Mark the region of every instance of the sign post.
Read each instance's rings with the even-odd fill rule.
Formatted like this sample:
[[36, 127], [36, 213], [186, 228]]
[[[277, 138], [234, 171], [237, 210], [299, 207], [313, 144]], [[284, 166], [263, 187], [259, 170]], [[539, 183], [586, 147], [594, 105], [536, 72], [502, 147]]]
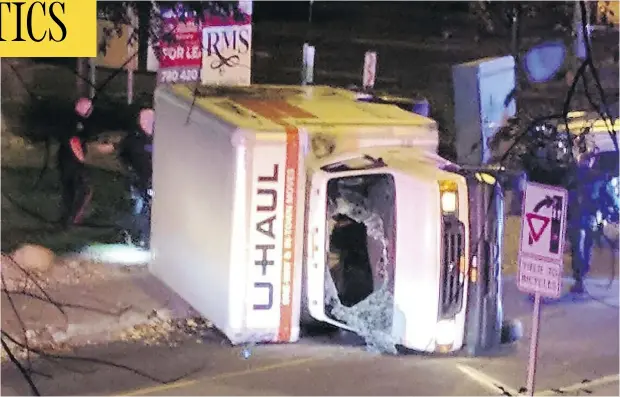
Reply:
[[377, 57], [377, 53], [373, 51], [367, 51], [364, 58], [363, 79], [363, 86], [364, 90], [368, 90], [373, 88], [375, 84], [376, 76]]
[[135, 47], [134, 41], [138, 43], [137, 33], [138, 19], [131, 6], [127, 6], [127, 14], [129, 17], [130, 22], [128, 26], [128, 31], [127, 56], [132, 58], [126, 66], [127, 78], [127, 104], [130, 105], [133, 103], [134, 93], [134, 73], [138, 68], [138, 63], [137, 54], [134, 53]]
[[95, 58], [89, 58], [89, 84], [90, 82], [89, 89], [89, 98], [93, 99], [96, 94], [96, 65]]
[[313, 84], [315, 51], [315, 47], [308, 44], [309, 43], [304, 43], [303, 47], [302, 60], [302, 85]]
[[527, 392], [529, 396], [534, 396], [539, 331], [540, 323], [541, 297], [558, 298], [561, 292], [563, 269], [563, 256], [566, 226], [566, 218], [568, 194], [565, 189], [551, 186], [528, 182], [526, 186], [522, 213], [520, 247], [518, 257], [518, 274], [517, 285], [520, 291], [535, 295], [534, 304], [527, 378]]

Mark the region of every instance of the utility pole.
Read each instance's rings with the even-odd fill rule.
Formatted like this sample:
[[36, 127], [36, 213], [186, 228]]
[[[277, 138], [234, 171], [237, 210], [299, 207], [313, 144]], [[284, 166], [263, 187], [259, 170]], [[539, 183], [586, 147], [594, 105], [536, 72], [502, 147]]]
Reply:
[[586, 3], [586, 32], [583, 31], [582, 20], [582, 15], [580, 1], [574, 1], [573, 36], [574, 38], [573, 51], [574, 59], [576, 63], [575, 66], [579, 67], [578, 60], [584, 60], [586, 56], [586, 40], [589, 40], [590, 32], [590, 8]]
[[[572, 32], [573, 40], [572, 51], [569, 52], [570, 56], [569, 61], [569, 72], [566, 81], [567, 85], [571, 85], [581, 64], [586, 57], [586, 40], [589, 40], [590, 32], [589, 6], [586, 3], [586, 31], [585, 33], [582, 24], [582, 18], [581, 5], [579, 0], [574, 2], [573, 23]], [[581, 108], [588, 105], [583, 102], [581, 95], [575, 95], [574, 102], [578, 108]]]

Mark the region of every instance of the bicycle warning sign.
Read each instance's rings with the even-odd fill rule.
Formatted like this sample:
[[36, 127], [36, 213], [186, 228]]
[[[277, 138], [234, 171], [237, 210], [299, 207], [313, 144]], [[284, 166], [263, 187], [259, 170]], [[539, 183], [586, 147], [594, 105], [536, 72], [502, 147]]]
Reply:
[[560, 295], [563, 270], [563, 253], [565, 237], [568, 194], [565, 189], [551, 186], [528, 182], [525, 191], [522, 215], [520, 246], [518, 260], [519, 266], [517, 287], [523, 292], [530, 293], [537, 293], [549, 297], [556, 297]]

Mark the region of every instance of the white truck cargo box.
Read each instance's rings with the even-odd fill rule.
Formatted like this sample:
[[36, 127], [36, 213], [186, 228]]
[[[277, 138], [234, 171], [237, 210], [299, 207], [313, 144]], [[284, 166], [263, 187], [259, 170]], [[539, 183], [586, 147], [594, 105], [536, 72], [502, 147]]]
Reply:
[[378, 146], [416, 147], [433, 157], [438, 144], [437, 127], [434, 121], [391, 106], [355, 101], [355, 93], [329, 87], [254, 86], [239, 88], [201, 88], [198, 95], [187, 85], [158, 88], [155, 96], [154, 197], [152, 212], [152, 272], [207, 318], [235, 344], [251, 342], [292, 342], [299, 338], [303, 270], [307, 240], [305, 225], [308, 206], [307, 178], [326, 157]]

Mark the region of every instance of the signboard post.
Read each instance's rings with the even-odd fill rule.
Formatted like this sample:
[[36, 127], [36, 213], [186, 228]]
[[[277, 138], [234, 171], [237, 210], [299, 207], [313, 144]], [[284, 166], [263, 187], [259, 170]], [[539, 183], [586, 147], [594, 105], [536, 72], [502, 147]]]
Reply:
[[89, 98], [94, 98], [96, 94], [96, 65], [95, 58], [89, 58], [89, 63], [88, 61], [89, 69]]
[[133, 103], [134, 93], [134, 73], [138, 68], [138, 62], [137, 55], [132, 51], [135, 49], [132, 41], [138, 41], [137, 34], [138, 19], [134, 12], [132, 7], [128, 6], [127, 9], [127, 14], [129, 17], [130, 23], [128, 27], [128, 32], [127, 55], [132, 58], [126, 66], [127, 78], [127, 104], [130, 105]]
[[526, 186], [522, 213], [520, 246], [518, 257], [518, 272], [517, 287], [523, 292], [535, 295], [527, 380], [527, 391], [530, 396], [534, 394], [540, 315], [541, 297], [559, 298], [561, 291], [563, 268], [563, 256], [566, 226], [566, 219], [568, 194], [565, 189], [551, 186], [528, 182]]
[[[185, 12], [181, 9], [170, 9], [168, 10], [162, 10], [162, 18], [166, 40], [161, 40], [159, 44], [160, 46], [159, 67], [157, 71], [157, 80], [159, 84], [189, 83], [199, 81], [202, 61], [201, 35], [199, 18], [192, 18], [189, 14], [184, 17], [182, 22], [179, 13]], [[172, 37], [172, 41], [167, 39]]]
[[364, 58], [363, 79], [363, 86], [364, 90], [368, 90], [373, 88], [375, 84], [376, 76], [377, 57], [377, 53], [373, 51], [367, 51]]
[[313, 84], [315, 51], [315, 47], [308, 44], [309, 43], [304, 43], [303, 47], [302, 58], [302, 85]]

